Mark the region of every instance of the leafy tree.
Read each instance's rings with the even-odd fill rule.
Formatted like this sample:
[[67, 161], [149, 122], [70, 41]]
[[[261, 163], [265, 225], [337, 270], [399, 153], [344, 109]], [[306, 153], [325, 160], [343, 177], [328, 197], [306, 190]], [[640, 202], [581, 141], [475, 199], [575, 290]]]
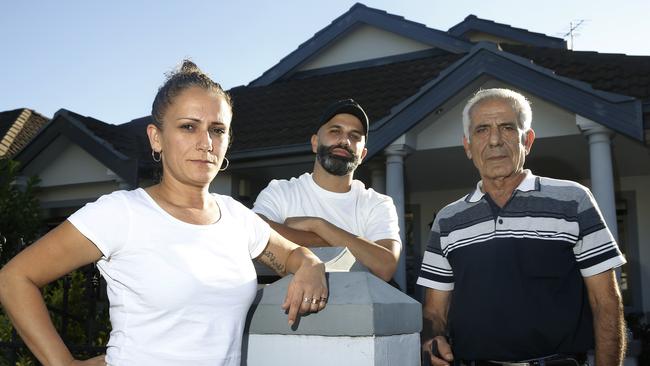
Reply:
[[[36, 177], [32, 177], [26, 180], [25, 184], [21, 184], [21, 179], [18, 174], [19, 162], [7, 159], [0, 159], [0, 267], [7, 262], [26, 245], [36, 240], [39, 236], [42, 223], [39, 203], [36, 197], [37, 185], [40, 180]], [[0, 308], [0, 340], [7, 341], [12, 339], [12, 328], [8, 317]], [[33, 365], [29, 353], [25, 350], [18, 352], [17, 365]], [[6, 350], [0, 353], [0, 365], [8, 364]]]

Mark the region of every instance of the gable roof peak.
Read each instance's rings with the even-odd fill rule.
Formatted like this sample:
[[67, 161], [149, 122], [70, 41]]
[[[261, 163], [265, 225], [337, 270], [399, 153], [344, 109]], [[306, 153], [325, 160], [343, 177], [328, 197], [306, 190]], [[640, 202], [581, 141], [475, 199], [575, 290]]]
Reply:
[[248, 86], [261, 86], [268, 85], [278, 80], [288, 78], [303, 65], [322, 51], [335, 43], [345, 34], [359, 25], [368, 25], [428, 45], [433, 48], [439, 48], [452, 53], [465, 53], [472, 47], [471, 43], [463, 39], [442, 31], [430, 28], [423, 24], [408, 20], [401, 16], [395, 15], [382, 10], [369, 7], [361, 3], [356, 3], [346, 12], [335, 19], [328, 25], [316, 33], [311, 38], [304, 42], [295, 50], [282, 59], [274, 66], [267, 70], [258, 78], [249, 83]]

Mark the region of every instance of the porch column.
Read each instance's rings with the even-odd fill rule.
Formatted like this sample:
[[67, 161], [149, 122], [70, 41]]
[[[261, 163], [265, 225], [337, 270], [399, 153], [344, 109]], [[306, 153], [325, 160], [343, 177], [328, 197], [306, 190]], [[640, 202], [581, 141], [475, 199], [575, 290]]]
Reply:
[[401, 253], [398, 264], [397, 270], [394, 276], [395, 280], [402, 290], [406, 292], [406, 269], [405, 260], [406, 254], [405, 221], [404, 216], [405, 212], [404, 175], [404, 158], [408, 153], [408, 146], [401, 144], [388, 146], [384, 151], [386, 157], [386, 194], [392, 198], [396, 208], [400, 231], [400, 236], [402, 244], [401, 249]]
[[582, 132], [588, 139], [590, 150], [590, 163], [591, 189], [603, 215], [606, 223], [615, 239], [618, 240], [614, 180], [611, 149], [611, 139], [615, 133], [601, 125], [582, 117], [578, 116], [577, 121], [578, 126]]

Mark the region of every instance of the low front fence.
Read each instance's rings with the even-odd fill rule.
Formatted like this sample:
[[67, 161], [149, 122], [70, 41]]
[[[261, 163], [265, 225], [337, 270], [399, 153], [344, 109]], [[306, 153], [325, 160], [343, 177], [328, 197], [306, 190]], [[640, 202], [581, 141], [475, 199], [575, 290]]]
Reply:
[[[96, 267], [91, 264], [81, 268], [44, 287], [41, 291], [55, 327], [75, 357], [85, 359], [105, 352], [105, 347], [110, 331], [105, 283], [101, 278]], [[27, 348], [13, 327], [6, 313], [0, 309], [0, 366], [24, 366], [40, 364]], [[28, 245], [21, 242], [14, 246], [7, 245], [0, 236], [0, 264], [3, 264]], [[3, 252], [2, 247], [14, 249]]]

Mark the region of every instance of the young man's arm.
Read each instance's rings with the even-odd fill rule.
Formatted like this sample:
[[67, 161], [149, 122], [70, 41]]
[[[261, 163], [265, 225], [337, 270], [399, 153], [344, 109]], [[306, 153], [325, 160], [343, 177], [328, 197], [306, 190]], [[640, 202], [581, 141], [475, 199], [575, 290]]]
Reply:
[[329, 243], [317, 234], [313, 232], [295, 229], [285, 224], [276, 222], [259, 213], [257, 214], [270, 225], [274, 230], [287, 239], [295, 243], [305, 247], [323, 247], [330, 246]]
[[316, 217], [294, 217], [286, 219], [285, 223], [288, 227], [295, 230], [314, 234], [326, 241], [328, 245], [332, 246], [347, 247], [354, 256], [374, 274], [386, 281], [390, 281], [396, 270], [401, 247], [398, 241], [391, 239], [382, 239], [375, 241], [371, 241], [365, 238], [354, 235], [332, 224], [324, 219]]

